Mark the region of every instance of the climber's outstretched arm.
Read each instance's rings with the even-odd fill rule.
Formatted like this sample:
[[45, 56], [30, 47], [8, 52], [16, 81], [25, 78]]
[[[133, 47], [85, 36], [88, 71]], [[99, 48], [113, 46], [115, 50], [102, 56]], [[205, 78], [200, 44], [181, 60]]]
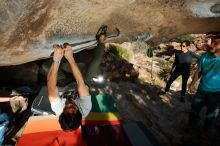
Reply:
[[91, 94], [89, 94], [89, 89], [87, 85], [85, 83], [82, 75], [77, 65], [73, 56], [73, 54], [72, 49], [70, 45], [66, 45], [64, 49], [65, 51], [64, 55], [66, 59], [67, 59], [69, 63], [74, 77], [77, 83], [77, 89], [80, 97], [85, 97]]
[[59, 94], [57, 86], [57, 77], [58, 71], [62, 57], [63, 57], [64, 51], [59, 45], [53, 45], [54, 51], [53, 62], [49, 70], [47, 77], [47, 83], [48, 93], [48, 97], [51, 101], [52, 100], [59, 97]]

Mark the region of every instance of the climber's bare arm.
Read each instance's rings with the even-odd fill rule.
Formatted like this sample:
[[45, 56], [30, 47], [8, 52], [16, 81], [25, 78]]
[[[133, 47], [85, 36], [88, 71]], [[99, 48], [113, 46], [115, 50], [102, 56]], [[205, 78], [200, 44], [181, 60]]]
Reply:
[[57, 86], [57, 77], [58, 71], [62, 57], [63, 57], [64, 51], [62, 48], [57, 45], [55, 45], [53, 46], [54, 50], [53, 62], [48, 72], [47, 79], [48, 96], [49, 99], [52, 100], [60, 96], [59, 95], [59, 94]]
[[82, 75], [77, 65], [73, 56], [73, 54], [72, 49], [70, 45], [66, 45], [64, 49], [65, 51], [64, 55], [66, 59], [67, 59], [69, 63], [74, 77], [77, 83], [77, 87], [80, 98], [81, 97], [90, 95], [89, 92], [88, 86], [85, 83]]

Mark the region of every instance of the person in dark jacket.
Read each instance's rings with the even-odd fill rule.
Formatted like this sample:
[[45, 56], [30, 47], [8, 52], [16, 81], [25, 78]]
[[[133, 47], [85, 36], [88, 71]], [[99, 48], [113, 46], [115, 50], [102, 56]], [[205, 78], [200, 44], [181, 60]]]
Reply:
[[188, 50], [189, 46], [190, 46], [190, 42], [188, 41], [183, 41], [181, 44], [181, 51], [176, 52], [175, 55], [175, 60], [172, 67], [171, 74], [171, 75], [166, 85], [165, 90], [162, 94], [164, 94], [169, 91], [171, 85], [181, 74], [182, 78], [182, 88], [180, 100], [181, 102], [185, 102], [185, 97], [187, 85], [187, 82], [190, 76], [190, 69], [192, 61], [192, 57], [193, 58], [199, 59], [199, 56], [196, 54]]

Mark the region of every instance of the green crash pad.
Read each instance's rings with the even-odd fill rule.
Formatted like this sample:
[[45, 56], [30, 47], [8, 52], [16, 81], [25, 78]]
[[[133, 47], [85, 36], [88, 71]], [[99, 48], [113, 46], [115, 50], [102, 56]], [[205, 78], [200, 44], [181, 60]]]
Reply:
[[116, 106], [116, 104], [112, 96], [108, 94], [100, 94], [96, 95], [93, 93], [91, 93], [92, 101], [92, 107], [91, 112], [118, 112]]

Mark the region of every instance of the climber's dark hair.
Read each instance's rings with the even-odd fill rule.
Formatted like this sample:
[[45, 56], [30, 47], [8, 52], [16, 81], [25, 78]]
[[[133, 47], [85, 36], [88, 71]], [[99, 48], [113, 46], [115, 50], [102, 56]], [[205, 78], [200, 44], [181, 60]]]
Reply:
[[59, 117], [59, 122], [61, 127], [64, 131], [71, 130], [69, 131], [75, 130], [81, 125], [82, 115], [76, 105], [74, 103], [73, 107], [70, 107], [66, 106], [63, 111]]

